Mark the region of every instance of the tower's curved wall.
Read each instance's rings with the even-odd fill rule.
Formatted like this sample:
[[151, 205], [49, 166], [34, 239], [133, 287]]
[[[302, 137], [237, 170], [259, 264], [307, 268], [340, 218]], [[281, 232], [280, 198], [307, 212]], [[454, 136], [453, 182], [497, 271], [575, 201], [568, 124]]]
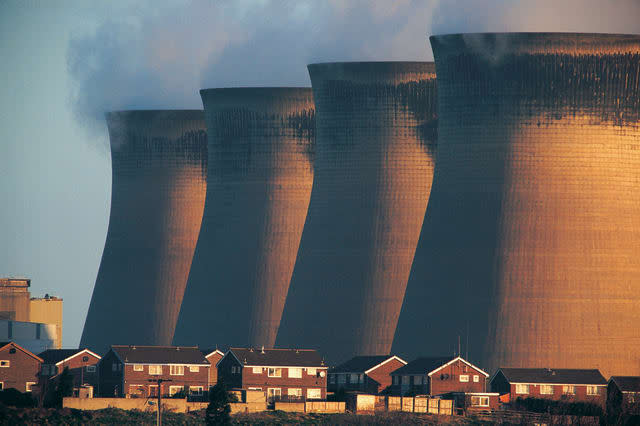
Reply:
[[112, 344], [167, 345], [171, 342], [198, 236], [205, 202], [207, 153], [206, 134], [203, 112], [195, 110], [161, 111], [125, 111], [108, 113], [106, 117], [111, 145], [112, 167], [112, 194], [110, 220], [103, 254], [80, 345], [102, 353]]
[[434, 63], [381, 62], [377, 63], [330, 63], [308, 65], [316, 105], [317, 133], [315, 175], [309, 210], [277, 341], [279, 347], [312, 347], [320, 349], [330, 362], [339, 362], [358, 354], [388, 354], [391, 344], [430, 191], [436, 138], [435, 77]]
[[[438, 75], [439, 103], [439, 146], [432, 193], [422, 238], [423, 252], [417, 255], [394, 348], [411, 353], [450, 353], [459, 335], [464, 345], [468, 335], [470, 357], [483, 360], [483, 367], [493, 372], [497, 366], [575, 368], [600, 368], [604, 375], [640, 375], [640, 100], [639, 96], [640, 36], [583, 34], [470, 34], [431, 37]], [[414, 338], [417, 330], [426, 332], [420, 340]]]
[[272, 347], [276, 336], [307, 212], [313, 178], [313, 148], [315, 136], [315, 122], [313, 96], [310, 88], [233, 88], [201, 90], [209, 136], [209, 169], [207, 197], [202, 227], [174, 340], [176, 344], [195, 344], [210, 348], [212, 344]]

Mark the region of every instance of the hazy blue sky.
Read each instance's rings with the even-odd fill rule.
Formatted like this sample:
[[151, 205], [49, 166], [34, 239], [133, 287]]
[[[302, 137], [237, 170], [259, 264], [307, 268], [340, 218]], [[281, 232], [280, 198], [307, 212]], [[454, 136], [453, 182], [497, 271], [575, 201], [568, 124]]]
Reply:
[[66, 1], [0, 0], [0, 276], [24, 276], [32, 278], [33, 295], [55, 294], [64, 298], [64, 347], [74, 347], [79, 341], [105, 241], [110, 204], [111, 172], [106, 130], [102, 117], [104, 111], [133, 108], [202, 108], [197, 89], [208, 87], [309, 84], [305, 65], [310, 62], [350, 60], [431, 60], [427, 34], [480, 31], [564, 31], [640, 33], [640, 0], [452, 0], [394, 1], [332, 0], [122, 1]]

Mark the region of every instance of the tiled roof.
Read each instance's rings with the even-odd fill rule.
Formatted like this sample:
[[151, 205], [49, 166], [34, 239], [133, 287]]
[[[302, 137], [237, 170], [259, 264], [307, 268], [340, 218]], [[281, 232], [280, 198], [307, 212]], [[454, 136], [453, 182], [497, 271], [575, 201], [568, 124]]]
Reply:
[[281, 366], [304, 367], [325, 367], [324, 361], [320, 354], [315, 350], [303, 349], [270, 349], [236, 348], [230, 348], [230, 351], [242, 364], [252, 366]]
[[170, 364], [209, 364], [199, 348], [195, 347], [171, 346], [158, 346], [112, 345], [111, 349], [118, 355], [120, 359], [126, 363]]
[[42, 358], [45, 364], [55, 364], [76, 354], [83, 351], [83, 349], [49, 349], [37, 355]]
[[611, 378], [616, 384], [619, 389], [624, 392], [640, 392], [640, 377], [634, 376], [612, 376]]
[[446, 357], [427, 357], [419, 358], [396, 370], [391, 373], [393, 375], [413, 375], [411, 374], [422, 375], [426, 374], [446, 364], [456, 358], [455, 356], [450, 356]]
[[383, 355], [381, 356], [357, 356], [338, 366], [330, 370], [331, 373], [362, 373], [391, 358], [391, 355]]
[[500, 368], [499, 370], [510, 383], [539, 383], [562, 384], [572, 384], [603, 385], [607, 382], [598, 369], [560, 369], [538, 368]]

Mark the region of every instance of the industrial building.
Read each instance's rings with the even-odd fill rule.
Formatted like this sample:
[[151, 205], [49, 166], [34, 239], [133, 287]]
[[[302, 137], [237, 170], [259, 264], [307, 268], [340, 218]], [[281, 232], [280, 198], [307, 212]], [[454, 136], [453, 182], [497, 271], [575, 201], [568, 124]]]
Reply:
[[308, 207], [313, 178], [314, 108], [311, 88], [231, 88], [201, 90], [208, 132], [208, 160], [209, 168], [205, 209], [197, 246], [173, 342], [177, 345], [197, 345], [206, 348], [218, 343], [231, 346], [257, 346], [272, 347], [277, 333]]
[[509, 33], [505, 34], [461, 34], [430, 37], [437, 67], [439, 125], [438, 153], [430, 201], [393, 349], [410, 357], [421, 353], [450, 353], [460, 338], [471, 359], [493, 372], [499, 366], [517, 367], [598, 368], [605, 375], [640, 375], [640, 175], [640, 35], [536, 33]]
[[313, 187], [308, 213], [276, 343], [277, 347], [306, 347], [319, 349], [333, 363], [359, 355], [389, 355], [410, 270], [429, 198], [436, 147], [436, 89], [434, 64], [419, 62], [357, 62], [313, 64], [308, 66], [315, 100], [317, 129]]
[[201, 223], [206, 190], [206, 132], [202, 110], [165, 110], [161, 111], [123, 111], [108, 113], [106, 117], [111, 145], [112, 171], [112, 187], [111, 210], [105, 245], [80, 345], [100, 354], [105, 353], [112, 344], [169, 344], [172, 339]]

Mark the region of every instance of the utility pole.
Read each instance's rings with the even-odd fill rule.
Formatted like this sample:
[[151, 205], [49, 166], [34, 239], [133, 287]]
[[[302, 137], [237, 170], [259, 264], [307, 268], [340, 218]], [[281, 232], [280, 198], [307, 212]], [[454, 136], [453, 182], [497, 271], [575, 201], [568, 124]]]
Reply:
[[158, 388], [157, 395], [157, 426], [161, 426], [162, 424], [162, 411], [161, 413], [162, 408], [161, 404], [162, 402], [162, 398], [161, 394], [162, 394], [161, 384], [164, 382], [170, 382], [173, 380], [169, 379], [165, 379], [159, 378], [157, 379], [148, 379], [149, 382], [152, 382], [157, 383], [157, 390]]

